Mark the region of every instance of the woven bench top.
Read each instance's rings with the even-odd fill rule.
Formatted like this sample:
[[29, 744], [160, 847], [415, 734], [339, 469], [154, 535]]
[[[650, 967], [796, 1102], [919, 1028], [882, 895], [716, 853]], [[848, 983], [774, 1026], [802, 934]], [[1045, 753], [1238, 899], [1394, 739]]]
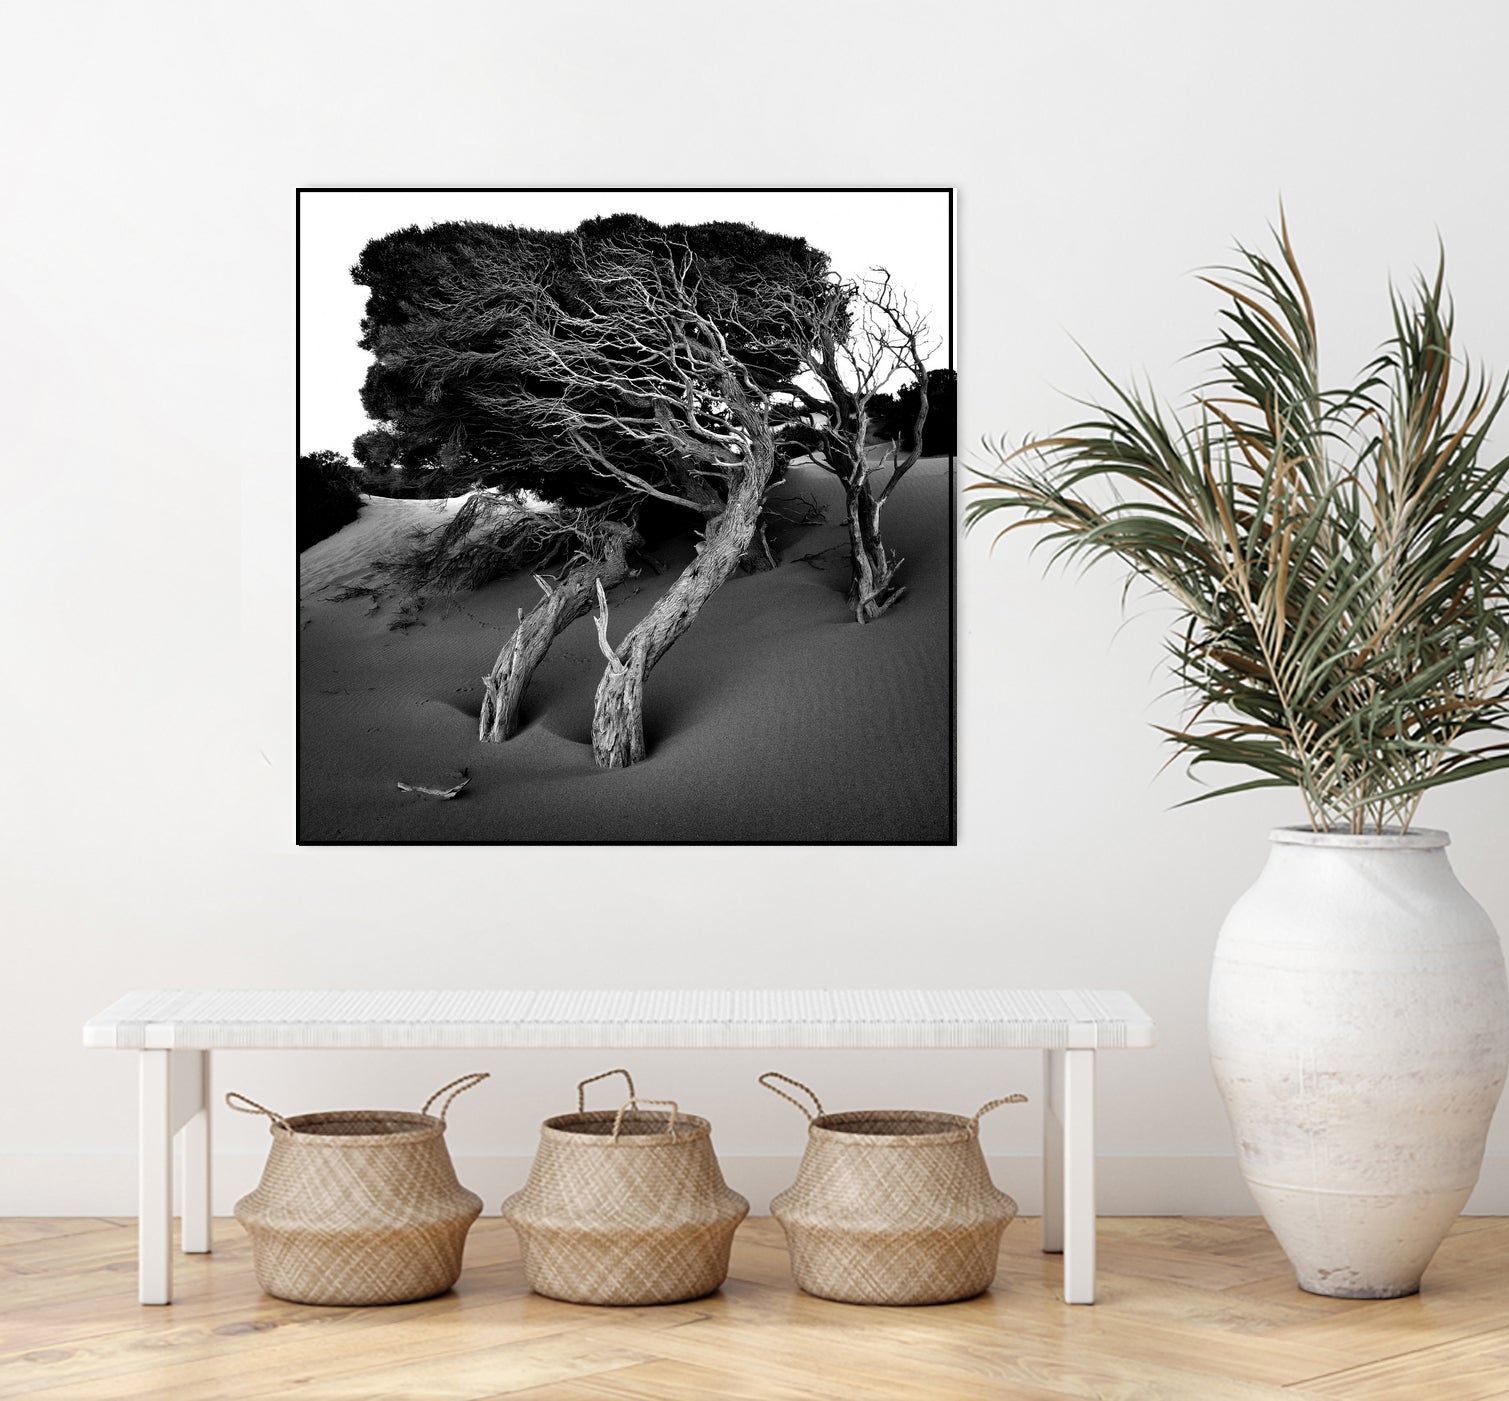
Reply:
[[1128, 994], [1116, 991], [952, 990], [335, 991], [142, 991], [129, 993], [84, 1025], [85, 1047], [120, 1049], [319, 1048], [698, 1048], [1099, 1049], [1148, 1047], [1154, 1043], [1154, 1022]]

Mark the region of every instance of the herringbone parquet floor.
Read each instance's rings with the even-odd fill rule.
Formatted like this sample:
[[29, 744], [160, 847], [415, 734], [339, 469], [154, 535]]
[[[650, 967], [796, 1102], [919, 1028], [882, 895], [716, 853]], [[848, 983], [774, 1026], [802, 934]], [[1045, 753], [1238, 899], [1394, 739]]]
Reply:
[[1102, 1219], [1098, 1304], [1066, 1308], [1060, 1301], [1058, 1259], [1040, 1254], [1038, 1221], [1020, 1220], [1007, 1230], [995, 1290], [968, 1303], [921, 1309], [857, 1308], [808, 1298], [792, 1286], [781, 1231], [771, 1220], [749, 1220], [736, 1239], [731, 1277], [721, 1293], [683, 1306], [621, 1310], [568, 1306], [530, 1295], [524, 1285], [512, 1231], [498, 1219], [480, 1220], [469, 1239], [466, 1270], [455, 1292], [424, 1303], [380, 1309], [313, 1308], [282, 1303], [258, 1292], [245, 1237], [233, 1221], [216, 1221], [214, 1256], [177, 1256], [175, 1304], [145, 1309], [135, 1303], [135, 1236], [129, 1220], [0, 1219], [0, 1395], [74, 1401], [132, 1398], [177, 1401], [296, 1397], [319, 1401], [457, 1401], [506, 1396], [517, 1401], [854, 1401], [1255, 1401], [1259, 1398], [1334, 1398], [1345, 1401], [1480, 1401], [1509, 1397], [1509, 1218], [1465, 1218], [1445, 1243], [1417, 1298], [1384, 1302], [1330, 1301], [1298, 1292], [1277, 1245], [1258, 1219]]

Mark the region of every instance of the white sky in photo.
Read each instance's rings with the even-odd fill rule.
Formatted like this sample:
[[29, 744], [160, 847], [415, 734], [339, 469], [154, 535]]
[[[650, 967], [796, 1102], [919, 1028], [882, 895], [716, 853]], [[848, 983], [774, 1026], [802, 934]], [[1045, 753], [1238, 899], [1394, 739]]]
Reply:
[[349, 454], [353, 439], [372, 426], [361, 408], [359, 393], [371, 356], [356, 345], [368, 290], [351, 282], [349, 271], [368, 241], [408, 225], [470, 220], [565, 231], [589, 217], [634, 212], [660, 223], [747, 222], [771, 232], [802, 236], [829, 255], [838, 272], [853, 277], [878, 264], [887, 268], [927, 315], [940, 348], [928, 361], [931, 368], [947, 367], [950, 326], [948, 198], [939, 192], [775, 191], [702, 192], [558, 191], [328, 191], [304, 193], [300, 199], [300, 452], [328, 449]]

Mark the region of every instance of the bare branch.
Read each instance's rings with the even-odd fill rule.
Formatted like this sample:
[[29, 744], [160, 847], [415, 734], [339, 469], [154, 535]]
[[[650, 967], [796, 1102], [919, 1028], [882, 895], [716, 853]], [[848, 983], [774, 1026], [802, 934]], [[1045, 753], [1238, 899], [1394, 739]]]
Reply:
[[621, 674], [624, 668], [624, 664], [610, 644], [607, 635], [608, 607], [606, 596], [601, 579], [597, 579], [595, 583], [598, 605], [598, 611], [594, 616], [599, 645], [608, 662], [608, 669], [611, 674]]

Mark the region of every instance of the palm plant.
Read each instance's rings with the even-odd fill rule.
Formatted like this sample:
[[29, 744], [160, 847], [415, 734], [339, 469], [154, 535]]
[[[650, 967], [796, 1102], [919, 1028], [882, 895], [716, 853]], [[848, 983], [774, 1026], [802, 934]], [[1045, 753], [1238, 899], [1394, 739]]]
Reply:
[[1444, 259], [1407, 294], [1391, 290], [1393, 332], [1351, 387], [1321, 388], [1313, 307], [1281, 215], [1276, 260], [1238, 246], [1238, 263], [1203, 279], [1226, 296], [1218, 336], [1202, 352], [1214, 365], [1182, 416], [1139, 387], [1110, 386], [1109, 403], [1089, 402], [1090, 418], [999, 456], [965, 514], [970, 529], [1000, 511], [1018, 517], [999, 534], [1024, 526], [1042, 527], [1055, 555], [1109, 556], [1171, 596], [1181, 615], [1169, 643], [1175, 679], [1192, 704], [1179, 729], [1160, 728], [1192, 764], [1238, 765], [1259, 774], [1201, 797], [1267, 786], [1298, 787], [1313, 827], [1365, 832], [1408, 828], [1425, 791], [1509, 764], [1508, 744], [1487, 742], [1509, 722], [1509, 455], [1491, 460], [1487, 441], [1507, 391], [1452, 353], [1453, 308], [1444, 283]]

